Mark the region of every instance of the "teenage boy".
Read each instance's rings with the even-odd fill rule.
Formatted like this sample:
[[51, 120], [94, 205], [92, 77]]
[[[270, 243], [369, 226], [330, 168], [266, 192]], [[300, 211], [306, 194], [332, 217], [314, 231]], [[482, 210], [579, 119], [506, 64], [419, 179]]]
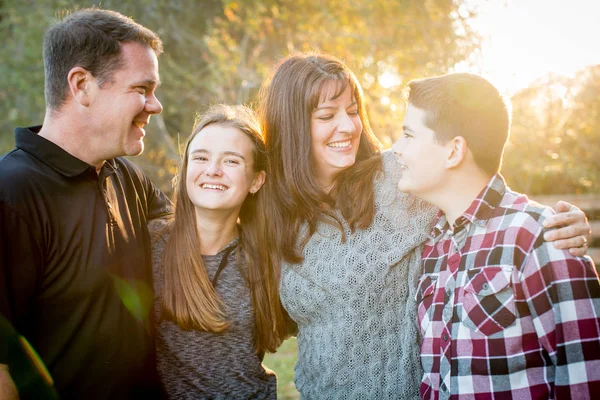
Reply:
[[513, 398], [518, 399], [572, 398], [577, 399], [600, 398], [600, 287], [593, 263], [587, 258], [574, 257], [568, 251], [558, 250], [543, 238], [543, 221], [554, 213], [551, 209], [530, 201], [524, 196], [509, 189], [499, 171], [505, 144], [509, 135], [510, 119], [506, 104], [494, 86], [481, 77], [470, 74], [451, 74], [411, 82], [402, 138], [393, 146], [404, 171], [398, 187], [435, 205], [441, 210], [431, 238], [425, 246], [417, 295], [419, 321], [422, 333], [421, 357], [424, 373], [420, 390], [422, 399], [466, 398], [471, 399]]

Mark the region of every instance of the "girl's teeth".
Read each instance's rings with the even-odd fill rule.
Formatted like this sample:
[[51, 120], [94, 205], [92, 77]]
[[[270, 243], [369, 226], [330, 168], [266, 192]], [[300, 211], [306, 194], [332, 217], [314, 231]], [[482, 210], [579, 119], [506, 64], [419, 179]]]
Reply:
[[222, 191], [226, 189], [223, 186], [217, 185], [204, 184], [203, 183], [202, 188], [209, 189], [221, 190]]

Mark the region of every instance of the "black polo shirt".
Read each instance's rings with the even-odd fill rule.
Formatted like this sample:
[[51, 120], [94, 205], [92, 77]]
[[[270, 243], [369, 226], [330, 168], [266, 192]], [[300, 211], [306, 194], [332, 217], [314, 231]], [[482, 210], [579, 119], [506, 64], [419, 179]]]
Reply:
[[40, 127], [15, 130], [16, 148], [0, 159], [0, 311], [37, 351], [49, 369], [61, 398], [86, 399], [110, 399], [146, 397], [148, 387], [153, 393], [154, 347], [150, 322], [152, 294], [148, 221], [172, 213], [172, 204], [133, 163], [123, 158], [108, 160], [98, 175], [93, 167], [72, 156], [51, 142], [37, 135]]

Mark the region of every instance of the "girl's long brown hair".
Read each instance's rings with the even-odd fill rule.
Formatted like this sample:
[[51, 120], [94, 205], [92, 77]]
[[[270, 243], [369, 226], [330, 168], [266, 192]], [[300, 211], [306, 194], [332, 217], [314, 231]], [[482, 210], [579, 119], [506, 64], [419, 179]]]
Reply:
[[[162, 310], [162, 317], [173, 321], [186, 330], [193, 329], [218, 333], [228, 329], [229, 323], [224, 306], [207, 274], [200, 250], [201, 239], [198, 233], [194, 206], [187, 193], [186, 182], [190, 143], [200, 131], [208, 125], [215, 124], [233, 127], [238, 129], [249, 137], [254, 143], [254, 171], [266, 171], [267, 165], [265, 146], [258, 123], [252, 111], [243, 106], [216, 105], [210, 108], [196, 124], [187, 142], [175, 180], [175, 209], [174, 218], [168, 226], [169, 235], [164, 252], [164, 282]], [[250, 288], [256, 328], [255, 337], [255, 348], [257, 352], [275, 351], [285, 337], [287, 317], [280, 304], [278, 286], [278, 273], [273, 269], [276, 264], [269, 261], [270, 254], [264, 241], [265, 221], [258, 210], [266, 207], [264, 199], [265, 193], [260, 189], [256, 194], [245, 199], [239, 215], [240, 247], [243, 252], [247, 266], [247, 274], [246, 279]]]
[[[259, 96], [259, 117], [269, 155], [268, 179], [264, 189], [271, 204], [268, 209], [270, 240], [281, 257], [289, 263], [302, 262], [301, 250], [314, 233], [319, 222], [332, 223], [339, 227], [345, 240], [342, 223], [330, 209], [339, 209], [352, 230], [368, 228], [374, 218], [373, 178], [382, 168], [379, 144], [371, 129], [364, 106], [362, 89], [352, 71], [341, 61], [333, 56], [322, 54], [303, 54], [289, 56], [277, 65], [271, 79], [266, 81], [261, 88]], [[337, 178], [331, 191], [327, 193], [319, 185], [311, 161], [311, 122], [312, 112], [318, 105], [326, 85], [331, 82], [335, 83], [337, 90], [333, 97], [339, 96], [349, 84], [356, 102], [363, 128], [355, 164], [342, 172]], [[298, 249], [298, 236], [304, 223], [308, 223], [308, 232]]]

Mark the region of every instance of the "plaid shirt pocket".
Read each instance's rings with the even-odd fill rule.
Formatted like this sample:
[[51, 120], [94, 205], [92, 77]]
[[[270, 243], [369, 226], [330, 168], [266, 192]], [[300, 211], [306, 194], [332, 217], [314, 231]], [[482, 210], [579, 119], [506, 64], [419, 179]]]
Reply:
[[471, 329], [484, 335], [489, 336], [501, 332], [506, 328], [514, 324], [516, 318], [515, 311], [514, 293], [511, 284], [512, 266], [488, 266], [467, 271], [467, 281], [464, 287], [462, 303], [463, 312], [462, 322]]
[[415, 298], [417, 303], [419, 323], [423, 334], [424, 334], [432, 318], [435, 288], [436, 289], [438, 278], [438, 274], [423, 274], [420, 278]]

